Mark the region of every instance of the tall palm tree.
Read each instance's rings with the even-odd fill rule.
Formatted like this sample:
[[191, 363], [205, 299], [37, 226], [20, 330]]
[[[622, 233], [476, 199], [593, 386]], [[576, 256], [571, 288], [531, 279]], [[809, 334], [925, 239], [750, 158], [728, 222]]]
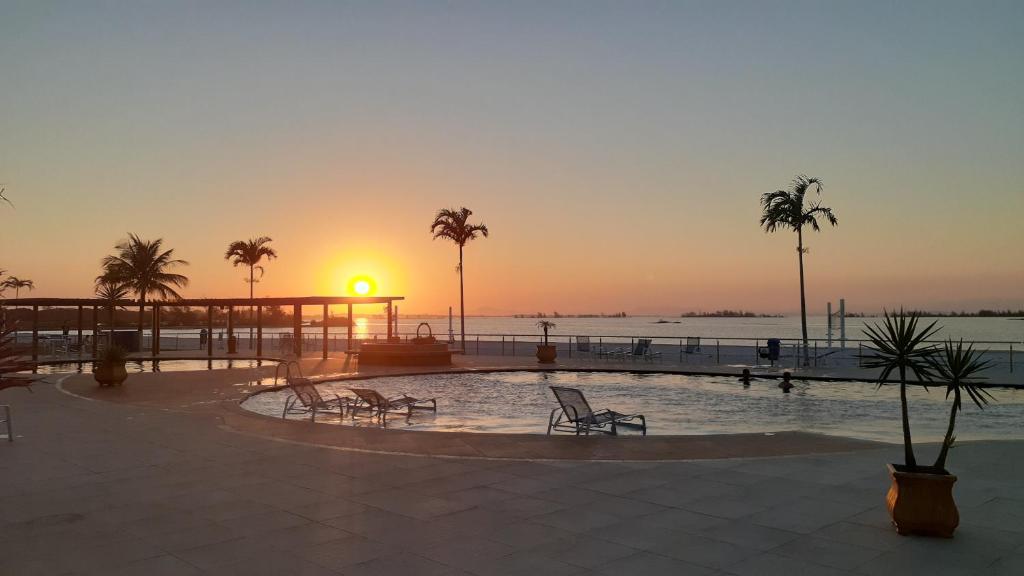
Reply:
[[789, 190], [780, 190], [762, 194], [761, 201], [763, 212], [759, 223], [770, 234], [780, 228], [786, 228], [795, 231], [798, 236], [798, 247], [800, 290], [801, 320], [803, 343], [803, 362], [806, 367], [809, 363], [809, 350], [804, 275], [804, 255], [807, 251], [803, 244], [803, 229], [808, 226], [815, 232], [820, 231], [818, 216], [823, 217], [834, 227], [838, 222], [831, 208], [821, 206], [820, 201], [805, 202], [805, 196], [813, 185], [816, 196], [820, 196], [823, 184], [820, 179], [799, 175], [793, 181]]
[[[231, 260], [234, 266], [244, 265], [249, 267], [249, 277], [247, 281], [250, 288], [250, 302], [254, 297], [254, 283], [259, 281], [255, 278], [254, 271], [259, 270], [261, 279], [265, 271], [259, 263], [265, 256], [268, 261], [277, 257], [276, 251], [267, 245], [273, 240], [269, 237], [262, 236], [248, 241], [235, 241], [230, 244], [224, 256], [225, 260]], [[251, 303], [250, 308], [250, 323], [254, 313], [254, 309]], [[252, 340], [251, 328], [250, 326], [250, 344]]]
[[16, 290], [16, 299], [20, 297], [20, 289], [25, 288], [30, 291], [34, 289], [34, 281], [27, 279], [23, 279], [13, 276], [8, 276], [3, 282], [3, 288], [11, 288]]
[[139, 315], [138, 334], [140, 345], [142, 341], [145, 302], [147, 295], [153, 294], [165, 299], [180, 299], [180, 294], [174, 289], [187, 286], [190, 280], [184, 275], [168, 272], [170, 268], [181, 265], [188, 265], [186, 261], [173, 258], [173, 249], [163, 250], [163, 239], [142, 240], [135, 234], [129, 234], [128, 240], [118, 243], [115, 247], [117, 254], [105, 257], [102, 261], [104, 272], [96, 281], [104, 280], [121, 285], [137, 294], [139, 301]]
[[450, 240], [459, 246], [459, 263], [457, 267], [460, 281], [460, 306], [461, 348], [464, 353], [466, 349], [465, 336], [463, 261], [463, 253], [466, 243], [478, 237], [478, 234], [488, 238], [489, 233], [485, 224], [471, 224], [467, 221], [473, 212], [463, 206], [460, 210], [450, 209], [442, 209], [438, 211], [431, 226], [431, 230], [434, 239], [442, 238]]

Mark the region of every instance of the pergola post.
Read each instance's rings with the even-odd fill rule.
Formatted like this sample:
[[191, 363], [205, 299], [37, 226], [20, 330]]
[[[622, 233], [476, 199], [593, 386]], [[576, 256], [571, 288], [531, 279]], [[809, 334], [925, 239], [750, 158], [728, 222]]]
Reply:
[[159, 331], [159, 312], [160, 308], [158, 305], [154, 305], [152, 311], [151, 345], [151, 355], [156, 356], [160, 353], [159, 338], [160, 338]]
[[33, 362], [38, 361], [38, 305], [33, 305], [32, 310], [32, 358]]
[[298, 304], [293, 305], [293, 342], [294, 352], [297, 357], [302, 357], [302, 324], [301, 326], [302, 319], [301, 317], [302, 307], [299, 303]]
[[387, 324], [386, 337], [389, 342], [392, 337], [393, 308], [392, 303], [390, 300], [387, 304]]
[[91, 351], [92, 357], [95, 359], [98, 347], [98, 319], [99, 311], [98, 313], [99, 306], [93, 306], [92, 311], [92, 328]]
[[83, 306], [79, 305], [77, 308], [77, 347], [79, 351], [80, 357], [82, 353], [83, 331]]
[[256, 354], [257, 358], [262, 357], [262, 342], [263, 338], [262, 333], [262, 306], [256, 306]]
[[322, 339], [323, 337], [322, 355], [323, 359], [328, 359], [328, 316], [329, 308], [328, 304], [323, 304], [323, 320]]
[[348, 322], [347, 329], [347, 338], [346, 351], [352, 351], [353, 331], [353, 305], [348, 302], [347, 307]]
[[228, 354], [234, 354], [237, 350], [233, 339], [234, 337], [234, 308], [233, 304], [228, 306], [227, 329], [227, 350]]
[[208, 357], [212, 357], [213, 353], [213, 342], [214, 338], [213, 329], [213, 306], [209, 305], [207, 308], [207, 329], [208, 333], [207, 344], [207, 353]]

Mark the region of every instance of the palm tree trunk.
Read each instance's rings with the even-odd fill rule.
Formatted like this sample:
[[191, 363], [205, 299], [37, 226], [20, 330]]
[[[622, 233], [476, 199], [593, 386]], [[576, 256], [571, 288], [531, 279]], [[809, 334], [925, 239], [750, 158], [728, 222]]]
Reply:
[[464, 286], [463, 277], [464, 273], [463, 262], [463, 246], [459, 245], [459, 263], [460, 285], [460, 314], [461, 336], [461, 347], [463, 354], [465, 354], [466, 348], [465, 334], [464, 295]]
[[[15, 333], [14, 341], [16, 347], [17, 343], [19, 334], [19, 322], [15, 319], [15, 328], [14, 335]], [[16, 286], [16, 299], [20, 299], [20, 289]], [[17, 308], [15, 306], [15, 311]]]
[[253, 303], [254, 295], [254, 287], [253, 283], [254, 275], [254, 266], [250, 264], [250, 283], [249, 281], [250, 289], [250, 311], [249, 344], [249, 349], [252, 350], [253, 328], [252, 328], [254, 313], [254, 307]]
[[143, 345], [144, 322], [145, 294], [140, 292], [140, 300], [139, 313], [138, 328], [137, 332], [138, 336], [138, 345], [141, 352]]
[[940, 452], [935, 462], [934, 467], [944, 471], [948, 452], [951, 445], [954, 431], [957, 411], [960, 405], [961, 397], [958, 385], [954, 390], [954, 401], [950, 411], [950, 415], [948, 427], [942, 444]]
[[803, 349], [803, 364], [805, 367], [809, 366], [809, 349], [806, 310], [804, 275], [803, 251], [802, 244], [802, 228], [797, 228], [798, 236], [798, 248], [799, 264], [800, 286], [801, 322], [802, 327]]
[[906, 370], [904, 366], [900, 366], [900, 390], [901, 410], [902, 428], [904, 441], [905, 457], [905, 463], [908, 468], [916, 468], [916, 460], [914, 455], [912, 443], [906, 392]]

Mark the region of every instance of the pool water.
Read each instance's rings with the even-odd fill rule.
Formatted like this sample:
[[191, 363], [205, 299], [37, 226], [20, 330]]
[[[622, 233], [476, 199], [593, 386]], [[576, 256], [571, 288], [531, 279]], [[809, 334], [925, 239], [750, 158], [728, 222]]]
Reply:
[[[764, 432], [798, 430], [897, 443], [902, 441], [898, 385], [879, 388], [869, 382], [825, 382], [795, 381], [793, 390], [785, 395], [777, 386], [777, 380], [756, 379], [747, 387], [733, 377], [647, 373], [554, 371], [548, 372], [508, 371], [384, 377], [348, 382], [327, 382], [319, 385], [322, 393], [352, 396], [346, 386], [373, 387], [388, 396], [404, 393], [420, 398], [437, 398], [438, 413], [417, 412], [408, 420], [403, 413], [389, 416], [388, 427], [417, 430], [545, 434], [549, 413], [558, 405], [548, 386], [567, 386], [582, 389], [594, 411], [607, 408], [624, 413], [643, 413], [647, 418], [648, 434], [677, 435]], [[1024, 389], [990, 389], [995, 399], [982, 411], [964, 398], [964, 408], [957, 418], [956, 437], [961, 440], [1024, 439]], [[914, 441], [940, 441], [945, 432], [950, 408], [942, 388], [927, 390], [911, 386], [908, 395]], [[280, 417], [288, 390], [278, 390], [258, 394], [244, 401], [244, 408], [263, 414]], [[318, 415], [317, 421], [346, 425], [374, 425], [365, 415], [354, 421], [334, 415]]]
[[[253, 368], [263, 364], [274, 366], [276, 362], [265, 360], [259, 361], [254, 359], [212, 360], [181, 360], [130, 360], [126, 362], [126, 368], [129, 373], [156, 372], [192, 371], [214, 369]], [[93, 365], [91, 361], [79, 363], [71, 362], [51, 364], [42, 364], [37, 367], [36, 374], [81, 373], [92, 373]]]

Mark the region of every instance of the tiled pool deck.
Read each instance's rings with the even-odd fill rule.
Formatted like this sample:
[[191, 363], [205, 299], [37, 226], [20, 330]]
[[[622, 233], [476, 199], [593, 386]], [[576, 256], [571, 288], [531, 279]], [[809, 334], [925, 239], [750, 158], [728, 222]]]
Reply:
[[[248, 390], [243, 370], [133, 375], [123, 389], [99, 393], [86, 375], [50, 376], [30, 393], [20, 389], [2, 391], [0, 402], [13, 405], [17, 439], [0, 447], [0, 574], [149, 574], [375, 574], [741, 574], [1024, 574], [1024, 442], [963, 443], [951, 455], [962, 525], [952, 541], [899, 536], [890, 529], [883, 501], [888, 479], [883, 465], [901, 455], [897, 446], [795, 436], [783, 445], [802, 455], [720, 458], [724, 455], [771, 453], [769, 447], [709, 436], [686, 448], [693, 460], [645, 461], [519, 460], [486, 453], [493, 458], [397, 455], [366, 452], [399, 436], [395, 451], [430, 453], [436, 434], [343, 428], [281, 422], [242, 413], [230, 407]], [[568, 459], [598, 444], [659, 441], [651, 439], [552, 439]], [[323, 440], [356, 432], [367, 434], [357, 447]], [[352, 367], [333, 361], [306, 363], [325, 372], [349, 371]], [[484, 360], [459, 359], [466, 367], [484, 367]], [[930, 457], [935, 446], [920, 447]]]

